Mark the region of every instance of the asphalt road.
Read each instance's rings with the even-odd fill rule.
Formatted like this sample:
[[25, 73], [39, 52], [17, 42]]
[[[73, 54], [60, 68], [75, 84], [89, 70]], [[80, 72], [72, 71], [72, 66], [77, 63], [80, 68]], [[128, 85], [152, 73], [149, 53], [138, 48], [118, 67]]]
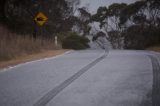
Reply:
[[0, 106], [151, 106], [153, 103], [153, 106], [160, 106], [158, 98], [159, 98], [160, 80], [159, 72], [160, 68], [159, 64], [160, 58], [160, 54], [152, 52], [138, 51], [124, 51], [118, 50], [110, 51], [109, 53], [102, 50], [85, 50], [81, 51], [74, 51], [60, 56], [38, 61], [28, 63], [19, 65], [15, 67], [3, 70], [0, 73]]

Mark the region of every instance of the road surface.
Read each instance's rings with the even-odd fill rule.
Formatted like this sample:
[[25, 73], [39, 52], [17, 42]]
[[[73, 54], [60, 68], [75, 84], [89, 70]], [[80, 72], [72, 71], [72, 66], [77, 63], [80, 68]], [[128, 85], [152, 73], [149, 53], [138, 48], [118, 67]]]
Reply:
[[64, 54], [60, 56], [33, 62], [22, 64], [12, 68], [1, 70], [0, 75], [0, 106], [152, 106], [160, 106], [159, 103], [160, 76], [159, 72], [160, 68], [159, 64], [160, 58], [160, 54], [152, 52], [138, 51], [131, 51], [115, 50], [107, 52], [100, 50], [85, 50], [81, 51], [72, 51], [68, 53]]

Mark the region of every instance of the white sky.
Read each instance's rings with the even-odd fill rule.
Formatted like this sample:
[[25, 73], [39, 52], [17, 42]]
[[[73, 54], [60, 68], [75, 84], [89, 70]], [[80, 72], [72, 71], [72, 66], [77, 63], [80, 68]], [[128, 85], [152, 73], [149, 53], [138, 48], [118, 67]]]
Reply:
[[95, 13], [98, 8], [98, 7], [103, 6], [108, 6], [113, 3], [123, 3], [121, 2], [128, 3], [132, 3], [136, 1], [139, 1], [137, 0], [81, 0], [81, 2], [80, 7], [87, 6], [89, 10], [92, 14]]

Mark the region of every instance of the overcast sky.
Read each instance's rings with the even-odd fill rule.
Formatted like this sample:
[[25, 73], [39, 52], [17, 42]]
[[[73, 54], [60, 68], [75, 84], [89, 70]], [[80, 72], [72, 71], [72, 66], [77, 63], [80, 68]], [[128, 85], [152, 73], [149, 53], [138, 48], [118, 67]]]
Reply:
[[87, 6], [88, 7], [90, 12], [93, 13], [95, 13], [99, 6], [107, 6], [113, 3], [123, 3], [121, 2], [128, 3], [132, 3], [138, 0], [81, 0], [81, 4], [80, 7], [85, 6]]

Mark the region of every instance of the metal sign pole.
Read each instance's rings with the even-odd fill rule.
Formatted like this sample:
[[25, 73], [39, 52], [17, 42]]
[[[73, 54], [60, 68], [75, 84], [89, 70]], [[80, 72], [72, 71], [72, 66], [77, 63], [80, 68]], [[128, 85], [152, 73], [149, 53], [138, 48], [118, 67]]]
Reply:
[[36, 39], [37, 37], [37, 25], [35, 21], [34, 20], [34, 25], [33, 38]]

